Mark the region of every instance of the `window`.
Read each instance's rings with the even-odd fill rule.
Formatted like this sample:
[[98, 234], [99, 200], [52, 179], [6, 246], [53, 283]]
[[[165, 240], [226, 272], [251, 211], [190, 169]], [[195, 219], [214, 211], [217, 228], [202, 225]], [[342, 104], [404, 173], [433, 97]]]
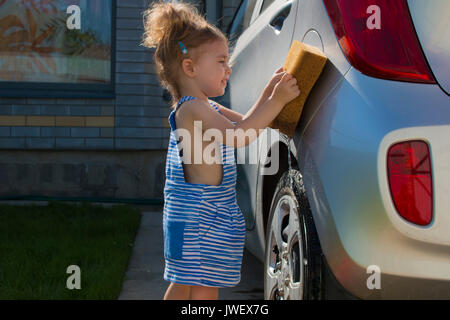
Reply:
[[198, 9], [200, 14], [205, 15], [206, 15], [206, 0], [201, 0], [195, 3], [195, 4], [197, 8]]
[[0, 95], [13, 97], [112, 97], [114, 90], [114, 53], [112, 49], [114, 45], [114, 24], [115, 1], [111, 0], [0, 0]]
[[243, 0], [240, 5], [230, 25], [227, 34], [228, 32], [229, 41], [233, 47], [236, 40], [237, 42], [238, 37], [243, 33], [250, 24], [250, 20], [257, 1], [258, 0]]
[[263, 0], [263, 5], [262, 3], [261, 9], [259, 13], [259, 15], [261, 15], [265, 9], [271, 5], [275, 0]]

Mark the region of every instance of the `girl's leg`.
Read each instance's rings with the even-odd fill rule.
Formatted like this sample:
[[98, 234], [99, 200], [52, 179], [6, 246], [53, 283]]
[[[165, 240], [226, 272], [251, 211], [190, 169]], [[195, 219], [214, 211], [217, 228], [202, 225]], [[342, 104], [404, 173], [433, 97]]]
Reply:
[[190, 295], [191, 287], [190, 285], [186, 285], [174, 283], [171, 283], [168, 288], [165, 294], [164, 299], [165, 300], [189, 300]]
[[196, 286], [195, 285], [191, 286], [190, 297], [191, 300], [218, 300], [218, 288], [216, 287]]

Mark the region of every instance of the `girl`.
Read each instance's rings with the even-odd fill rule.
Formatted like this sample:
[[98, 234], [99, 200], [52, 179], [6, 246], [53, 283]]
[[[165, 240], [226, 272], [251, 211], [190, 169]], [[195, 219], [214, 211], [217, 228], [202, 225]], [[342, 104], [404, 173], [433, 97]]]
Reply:
[[[250, 144], [262, 129], [266, 128], [287, 103], [299, 95], [300, 91], [293, 76], [278, 69], [264, 89], [257, 103], [244, 115], [220, 105], [208, 98], [222, 96], [232, 71], [228, 63], [228, 40], [220, 30], [206, 21], [191, 3], [156, 1], [144, 13], [144, 31], [143, 46], [156, 47], [154, 59], [158, 76], [162, 85], [171, 93], [173, 109], [168, 118], [171, 129], [166, 166], [166, 180], [164, 190], [163, 226], [164, 236], [164, 252], [165, 262], [164, 279], [171, 282], [163, 299], [218, 299], [218, 288], [236, 286], [239, 282], [245, 236], [245, 220], [236, 200], [236, 166], [233, 149]], [[221, 142], [214, 141], [215, 158], [220, 158], [220, 163], [208, 163], [195, 161], [199, 154], [201, 159], [205, 149], [210, 143], [204, 141], [196, 142], [204, 148], [192, 153], [190, 146], [195, 144], [191, 137], [201, 136], [207, 129], [216, 129]], [[180, 150], [177, 141], [181, 133], [185, 133], [180, 140], [189, 147]], [[252, 137], [245, 137], [246, 129], [255, 129], [257, 134]], [[229, 135], [230, 129], [235, 136]]]

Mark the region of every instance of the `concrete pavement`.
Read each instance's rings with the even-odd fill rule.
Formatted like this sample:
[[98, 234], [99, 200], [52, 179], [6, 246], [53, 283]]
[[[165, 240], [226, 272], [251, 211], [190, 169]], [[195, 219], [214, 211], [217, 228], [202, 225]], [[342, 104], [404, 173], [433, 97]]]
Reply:
[[[119, 300], [133, 300], [137, 299], [152, 300], [158, 300], [162, 299], [167, 288], [170, 283], [163, 279], [164, 266], [163, 245], [162, 216], [162, 210], [155, 210], [155, 208], [148, 208], [152, 211], [141, 209], [141, 224], [137, 233], [135, 240], [132, 254], [126, 274]], [[219, 289], [219, 300], [263, 300], [263, 264], [258, 260], [245, 249], [241, 274], [241, 281], [236, 287]]]

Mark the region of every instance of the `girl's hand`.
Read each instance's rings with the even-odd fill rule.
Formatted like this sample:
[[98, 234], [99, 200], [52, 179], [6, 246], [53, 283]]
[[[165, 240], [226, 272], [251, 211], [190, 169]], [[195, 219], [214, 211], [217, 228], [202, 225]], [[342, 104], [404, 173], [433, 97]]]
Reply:
[[292, 75], [288, 73], [284, 73], [282, 77], [278, 83], [276, 83], [271, 96], [272, 99], [277, 100], [284, 105], [285, 105], [289, 102], [295, 98], [300, 95], [300, 90], [297, 84], [297, 79]]
[[282, 66], [274, 72], [270, 80], [266, 86], [264, 90], [263, 95], [265, 99], [264, 100], [271, 96], [273, 92], [273, 90], [276, 84], [280, 81], [282, 77], [285, 73], [285, 71], [283, 71], [283, 66]]

